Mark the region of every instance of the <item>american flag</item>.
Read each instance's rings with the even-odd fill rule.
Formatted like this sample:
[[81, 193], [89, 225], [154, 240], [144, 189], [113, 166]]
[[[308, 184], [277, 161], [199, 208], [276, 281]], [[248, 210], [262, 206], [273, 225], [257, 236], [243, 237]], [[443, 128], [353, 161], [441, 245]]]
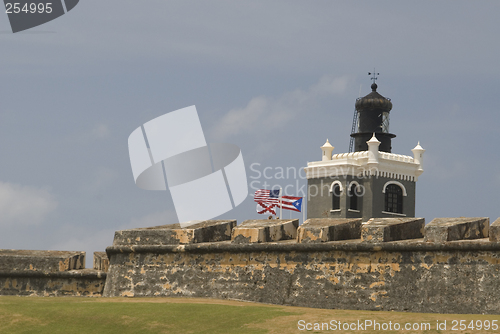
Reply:
[[267, 212], [269, 212], [271, 214], [276, 215], [276, 212], [274, 208], [275, 206], [274, 204], [268, 205], [268, 206], [261, 202], [262, 203], [257, 203], [257, 207], [256, 209], [258, 214], [264, 214]]
[[265, 206], [273, 204], [279, 205], [279, 200], [280, 190], [278, 189], [274, 190], [270, 190], [260, 189], [255, 192], [254, 197], [254, 201], [258, 203], [263, 203], [267, 205]]

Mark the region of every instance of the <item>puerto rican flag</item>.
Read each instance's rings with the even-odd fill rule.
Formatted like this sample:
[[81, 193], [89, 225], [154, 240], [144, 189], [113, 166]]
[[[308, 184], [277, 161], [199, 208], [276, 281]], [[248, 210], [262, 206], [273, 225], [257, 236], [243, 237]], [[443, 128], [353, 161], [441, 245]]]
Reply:
[[300, 197], [286, 196], [282, 196], [282, 208], [285, 209], [294, 211], [301, 212], [302, 200], [304, 198]]
[[280, 207], [280, 199], [282, 209], [290, 210], [294, 211], [301, 212], [302, 201], [302, 197], [286, 196], [280, 196], [280, 189], [271, 190], [260, 189], [255, 192], [254, 197], [254, 201], [258, 203], [257, 208], [257, 213], [263, 214], [267, 212], [271, 213], [275, 215], [276, 214], [274, 208], [276, 207]]

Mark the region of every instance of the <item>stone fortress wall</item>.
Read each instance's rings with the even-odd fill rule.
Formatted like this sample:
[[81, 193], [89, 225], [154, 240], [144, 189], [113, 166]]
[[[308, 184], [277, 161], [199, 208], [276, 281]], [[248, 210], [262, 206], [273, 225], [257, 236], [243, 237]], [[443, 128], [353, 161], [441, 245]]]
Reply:
[[94, 269], [85, 269], [85, 252], [61, 251], [6, 250], [0, 250], [0, 295], [39, 296], [101, 296], [105, 282], [108, 261], [105, 252], [94, 252]]
[[[423, 218], [374, 218], [364, 223], [358, 218], [324, 218], [308, 220], [298, 227], [298, 220], [248, 220], [237, 226], [235, 220], [208, 221], [182, 228], [179, 224], [119, 231], [115, 233], [114, 244], [106, 249], [109, 262], [102, 252], [94, 255], [94, 269], [83, 269], [83, 252], [43, 252], [32, 254], [9, 250], [0, 251], [0, 294], [37, 295], [127, 296], [134, 297], [175, 296], [246, 300], [273, 304], [337, 309], [384, 310], [447, 313], [475, 313], [500, 314], [500, 218], [490, 226], [488, 218], [438, 218], [426, 225]], [[44, 254], [48, 259], [42, 260]]]

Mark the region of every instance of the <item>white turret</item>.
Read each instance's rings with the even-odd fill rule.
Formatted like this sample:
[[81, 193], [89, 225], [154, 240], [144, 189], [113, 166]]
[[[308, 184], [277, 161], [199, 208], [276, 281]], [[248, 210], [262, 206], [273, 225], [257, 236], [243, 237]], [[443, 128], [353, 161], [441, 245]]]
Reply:
[[423, 153], [426, 151], [420, 145], [419, 141], [417, 145], [413, 150], [412, 148], [412, 151], [414, 155], [414, 162], [420, 165], [418, 169], [419, 175], [423, 172]]
[[377, 164], [379, 159], [379, 153], [378, 148], [381, 143], [376, 137], [374, 132], [372, 137], [369, 141], [365, 142], [368, 144], [368, 153], [369, 151], [368, 158], [368, 164]]
[[325, 161], [332, 160], [332, 152], [334, 148], [329, 142], [328, 139], [327, 139], [325, 144], [321, 147], [322, 151], [322, 161]]

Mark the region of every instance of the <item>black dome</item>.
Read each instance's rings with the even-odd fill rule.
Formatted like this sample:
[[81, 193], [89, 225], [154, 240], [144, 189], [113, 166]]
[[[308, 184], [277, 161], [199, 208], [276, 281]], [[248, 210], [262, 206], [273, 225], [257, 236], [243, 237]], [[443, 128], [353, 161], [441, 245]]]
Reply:
[[375, 110], [389, 112], [392, 108], [392, 104], [390, 100], [384, 97], [377, 92], [376, 93], [377, 86], [375, 83], [371, 85], [372, 92], [365, 96], [356, 100], [355, 107], [356, 111]]

